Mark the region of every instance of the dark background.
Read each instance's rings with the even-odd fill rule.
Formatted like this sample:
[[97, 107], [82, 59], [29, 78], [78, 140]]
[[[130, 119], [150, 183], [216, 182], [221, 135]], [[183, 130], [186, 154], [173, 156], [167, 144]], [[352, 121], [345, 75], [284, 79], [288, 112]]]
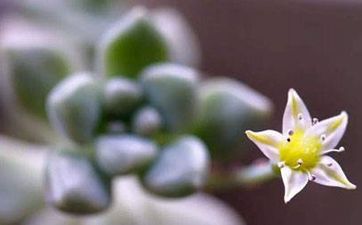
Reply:
[[[350, 117], [349, 127], [341, 145], [346, 146], [346, 152], [333, 155], [340, 163], [351, 181], [362, 188], [362, 118], [362, 102], [361, 98], [362, 84], [362, 0], [215, 0], [135, 0], [134, 3], [141, 3], [152, 7], [161, 6], [174, 6], [185, 15], [199, 37], [203, 54], [202, 70], [212, 75], [222, 75], [236, 77], [272, 99], [275, 105], [275, 111], [273, 119], [266, 127], [280, 130], [282, 114], [285, 106], [288, 88], [293, 87], [299, 92], [309, 107], [312, 114], [322, 119], [337, 114], [342, 110], [346, 110]], [[241, 188], [230, 192], [216, 194], [234, 207], [245, 219], [248, 225], [305, 225], [362, 225], [362, 191], [358, 187], [356, 192], [310, 184], [286, 206], [283, 202], [284, 188], [280, 179], [254, 189], [246, 190]], [[251, 144], [250, 154], [252, 158], [262, 157], [261, 153]], [[5, 10], [4, 0], [0, 0], [0, 13]]]
[[[149, 6], [172, 6], [180, 10], [190, 22], [200, 39], [203, 53], [202, 69], [212, 75], [223, 75], [236, 77], [271, 98], [275, 105], [274, 117], [268, 127], [280, 130], [282, 114], [286, 103], [287, 91], [290, 87], [296, 88], [307, 104], [312, 114], [322, 119], [337, 114], [342, 110], [346, 110], [351, 118], [348, 129], [342, 143], [346, 148], [346, 152], [332, 155], [337, 159], [352, 182], [358, 186], [362, 184], [362, 102], [361, 98], [362, 82], [362, 1], [342, 0], [192, 0], [136, 0]], [[325, 225], [362, 225], [362, 191], [358, 187], [356, 191], [351, 191], [311, 184], [286, 206], [283, 202], [283, 186], [281, 180], [277, 180], [252, 190], [241, 189], [226, 193], [219, 193], [218, 196], [225, 200], [241, 213], [249, 225], [267, 225], [271, 224], [286, 225], [316, 224]], [[252, 157], [263, 156], [254, 146], [250, 145]]]

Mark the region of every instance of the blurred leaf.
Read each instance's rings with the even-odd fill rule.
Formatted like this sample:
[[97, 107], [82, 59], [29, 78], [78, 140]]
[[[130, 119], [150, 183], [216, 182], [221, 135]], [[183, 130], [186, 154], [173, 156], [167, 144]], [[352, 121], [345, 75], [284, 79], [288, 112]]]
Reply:
[[151, 162], [155, 157], [157, 153], [158, 149], [156, 145], [150, 140], [133, 135], [104, 135], [99, 137], [96, 141], [96, 159], [98, 164], [100, 168], [110, 175], [120, 175], [135, 172], [138, 170], [143, 168]]
[[42, 225], [46, 224], [59, 225], [181, 225], [244, 225], [242, 218], [230, 207], [218, 199], [206, 194], [197, 194], [181, 200], [177, 200], [161, 199], [150, 195], [144, 191], [134, 177], [123, 177], [115, 182], [114, 189], [115, 187], [114, 203], [111, 208], [104, 213], [87, 217], [75, 217], [60, 213], [53, 209], [48, 208], [32, 216], [28, 221], [23, 224], [28, 225]]
[[48, 116], [51, 123], [54, 129], [64, 136], [74, 141], [82, 144], [91, 141], [94, 136], [96, 129], [99, 125], [101, 114], [101, 108], [100, 91], [95, 80], [91, 76], [90, 74], [84, 73], [78, 73], [69, 77], [57, 85], [51, 92], [48, 98], [47, 104]]
[[161, 130], [163, 123], [161, 116], [158, 111], [154, 108], [150, 106], [146, 106], [146, 107], [141, 108], [135, 115], [133, 119], [132, 126], [133, 131], [138, 134], [144, 136], [151, 136], [155, 134]]
[[165, 147], [160, 154], [159, 158], [154, 163], [150, 169], [146, 173], [142, 179], [146, 188], [152, 192], [162, 196], [173, 197], [177, 197], [186, 196], [192, 193], [203, 185], [207, 176], [209, 168], [209, 159], [208, 150], [201, 140], [192, 136], [186, 136]]
[[255, 128], [270, 115], [272, 106], [271, 101], [254, 90], [235, 80], [222, 78], [218, 79], [212, 79], [204, 83], [199, 91], [200, 103], [195, 129], [195, 133], [204, 140], [214, 156], [230, 158], [231, 154], [235, 150], [239, 148], [243, 142], [244, 134], [244, 130]]
[[12, 78], [17, 98], [26, 108], [39, 116], [45, 116], [45, 103], [48, 92], [63, 78], [71, 72], [70, 67], [65, 58], [58, 51], [51, 49], [33, 47], [35, 48], [21, 49], [8, 49], [7, 53], [9, 57], [11, 78]]
[[37, 145], [33, 145], [3, 136], [0, 136], [0, 217], [0, 224], [7, 225], [19, 224], [23, 219], [29, 216], [36, 211], [43, 207], [43, 171], [45, 164], [45, 156], [48, 149], [44, 146]]
[[102, 39], [99, 48], [98, 57], [101, 69], [101, 73], [107, 76], [126, 76], [135, 79], [139, 72], [149, 65], [158, 62], [166, 61], [168, 58], [168, 50], [164, 39], [151, 22], [147, 10], [143, 8], [134, 8], [106, 33]]
[[170, 8], [160, 8], [152, 11], [152, 20], [156, 27], [161, 33], [166, 40], [167, 45], [169, 49], [170, 60], [173, 62], [194, 67], [200, 66], [201, 56], [201, 51], [198, 40], [195, 34], [186, 20], [181, 13], [174, 9]]
[[128, 115], [133, 112], [142, 101], [143, 96], [141, 88], [136, 83], [126, 79], [122, 78], [114, 78], [108, 81], [107, 81], [104, 88], [103, 95], [104, 106], [107, 113], [108, 114], [114, 117], [124, 117]]
[[75, 214], [90, 214], [102, 211], [108, 208], [111, 202], [110, 190], [111, 186], [110, 179], [106, 177], [102, 176], [98, 172], [87, 158], [78, 155], [67, 153], [54, 153], [48, 159], [46, 171], [46, 197], [47, 203], [57, 208], [62, 211]]
[[45, 107], [46, 98], [50, 90], [61, 80], [70, 73], [82, 67], [83, 65], [82, 57], [83, 55], [80, 51], [74, 40], [72, 40], [67, 36], [59, 37], [59, 32], [40, 26], [30, 24], [22, 19], [10, 17], [6, 20], [2, 21], [1, 26], [3, 26], [0, 42], [1, 63], [4, 68], [4, 73], [7, 78], [5, 86], [9, 86], [8, 90], [15, 98], [20, 105], [26, 110], [41, 118], [46, 118]]
[[122, 134], [128, 131], [128, 129], [125, 123], [121, 121], [110, 121], [104, 126], [106, 126], [104, 132], [101, 133], [114, 134]]
[[145, 96], [151, 105], [158, 109], [165, 121], [166, 128], [173, 131], [181, 131], [185, 129], [190, 125], [195, 114], [197, 96], [198, 72], [188, 67], [172, 64], [158, 64], [147, 68], [142, 74], [141, 81], [145, 92]]

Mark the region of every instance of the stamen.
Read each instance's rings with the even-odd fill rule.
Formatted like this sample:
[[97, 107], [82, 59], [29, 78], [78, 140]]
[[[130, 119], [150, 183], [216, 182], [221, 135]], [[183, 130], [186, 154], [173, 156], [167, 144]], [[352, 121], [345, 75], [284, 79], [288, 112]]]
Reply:
[[298, 159], [297, 163], [299, 164], [297, 165], [302, 165], [303, 164], [303, 160], [302, 159]]
[[345, 148], [343, 147], [341, 147], [337, 149], [331, 149], [324, 152], [322, 153], [325, 154], [332, 152], [341, 152], [345, 151]]
[[303, 163], [303, 160], [302, 159], [298, 159], [297, 164], [294, 168], [293, 166], [293, 169], [297, 169], [301, 167]]
[[298, 120], [302, 120], [303, 119], [303, 115], [301, 114], [302, 113], [298, 114]]
[[321, 140], [324, 141], [325, 141], [326, 137], [326, 135], [324, 134], [322, 135], [321, 136]]
[[287, 138], [287, 142], [290, 142], [292, 140], [289, 138]]
[[293, 130], [289, 130], [288, 133], [289, 136], [291, 136], [295, 133], [294, 132]]
[[309, 172], [307, 172], [308, 176], [308, 179], [311, 181], [315, 181], [316, 180], [316, 176], [312, 174]]
[[278, 162], [277, 165], [279, 168], [283, 168], [285, 166], [285, 162], [284, 161], [282, 162]]
[[319, 121], [319, 119], [317, 118], [313, 118], [312, 123], [314, 125], [318, 123]]

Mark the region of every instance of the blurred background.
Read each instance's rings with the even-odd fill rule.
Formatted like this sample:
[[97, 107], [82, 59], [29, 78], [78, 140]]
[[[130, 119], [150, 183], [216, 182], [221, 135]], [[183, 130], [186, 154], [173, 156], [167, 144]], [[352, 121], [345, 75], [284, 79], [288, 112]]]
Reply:
[[[309, 107], [311, 114], [321, 119], [337, 114], [342, 110], [346, 110], [350, 117], [349, 126], [341, 144], [346, 148], [346, 153], [333, 155], [340, 163], [350, 180], [358, 186], [361, 185], [362, 175], [361, 171], [362, 121], [359, 117], [362, 113], [362, 106], [360, 96], [362, 84], [362, 0], [227, 0], [223, 1], [213, 0], [134, 0], [131, 4], [143, 4], [150, 7], [169, 6], [178, 9], [186, 18], [200, 40], [202, 55], [201, 69], [211, 76], [223, 75], [239, 79], [270, 98], [276, 104], [272, 120], [267, 124], [265, 128], [281, 129], [281, 120], [286, 101], [287, 91], [291, 87], [296, 89]], [[348, 191], [311, 184], [286, 206], [282, 200], [283, 186], [280, 178], [253, 189], [235, 189], [215, 194], [238, 211], [249, 225], [277, 224], [282, 225], [322, 224], [337, 225], [343, 224], [357, 225], [361, 223], [362, 193], [358, 187], [356, 191]], [[242, 162], [246, 164], [262, 155], [251, 143], [247, 159]], [[3, 0], [0, 4], [0, 14], [12, 7]]]

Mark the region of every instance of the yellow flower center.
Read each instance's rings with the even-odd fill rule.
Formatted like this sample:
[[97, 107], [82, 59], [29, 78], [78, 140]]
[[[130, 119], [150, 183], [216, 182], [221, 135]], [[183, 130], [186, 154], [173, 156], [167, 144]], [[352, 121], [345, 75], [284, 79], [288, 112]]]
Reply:
[[280, 161], [283, 162], [287, 166], [295, 170], [305, 171], [309, 171], [315, 167], [319, 163], [320, 159], [320, 153], [322, 144], [320, 137], [306, 136], [305, 135], [304, 131], [294, 131], [285, 142], [281, 143], [279, 147], [280, 153]]

